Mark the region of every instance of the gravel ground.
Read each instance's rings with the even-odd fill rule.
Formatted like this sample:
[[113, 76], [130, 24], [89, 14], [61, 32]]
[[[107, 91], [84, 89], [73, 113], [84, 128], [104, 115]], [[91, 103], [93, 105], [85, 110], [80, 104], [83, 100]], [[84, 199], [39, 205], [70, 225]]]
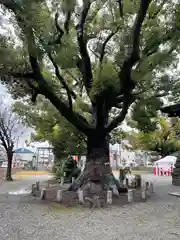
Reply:
[[63, 240], [121, 240], [142, 240], [163, 240], [167, 239], [169, 240], [180, 239], [180, 230], [179, 226], [180, 218], [180, 199], [172, 196], [167, 195], [169, 191], [180, 191], [180, 187], [175, 187], [171, 185], [171, 177], [159, 177], [153, 178], [151, 175], [145, 177], [153, 179], [156, 185], [155, 194], [148, 202], [129, 205], [121, 207], [116, 207], [100, 210], [88, 210], [70, 209], [66, 210], [56, 205], [53, 206], [42, 204], [11, 202], [6, 202], [0, 199], [0, 240], [50, 240], [58, 239]]

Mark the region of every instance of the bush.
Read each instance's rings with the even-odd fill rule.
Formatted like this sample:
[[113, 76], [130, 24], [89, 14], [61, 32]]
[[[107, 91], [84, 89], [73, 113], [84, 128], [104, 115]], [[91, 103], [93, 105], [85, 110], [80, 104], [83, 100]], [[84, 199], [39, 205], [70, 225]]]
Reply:
[[[59, 179], [64, 176], [65, 178], [64, 181], [67, 182], [71, 182], [72, 177], [74, 177], [76, 179], [79, 175], [81, 171], [77, 166], [77, 162], [71, 157], [70, 157], [65, 160], [66, 159], [63, 159], [56, 161], [56, 165], [53, 168], [53, 170], [56, 176], [56, 179]], [[64, 175], [65, 172], [65, 176]]]
[[63, 171], [65, 174], [65, 181], [70, 182], [71, 182], [72, 177], [74, 177], [76, 179], [79, 175], [81, 171], [78, 167], [77, 164], [77, 162], [71, 157], [70, 157], [64, 162]]
[[63, 175], [63, 162], [66, 161], [62, 159], [60, 160], [56, 160], [56, 164], [54, 165], [52, 170], [55, 174], [57, 180], [58, 179], [59, 180]]

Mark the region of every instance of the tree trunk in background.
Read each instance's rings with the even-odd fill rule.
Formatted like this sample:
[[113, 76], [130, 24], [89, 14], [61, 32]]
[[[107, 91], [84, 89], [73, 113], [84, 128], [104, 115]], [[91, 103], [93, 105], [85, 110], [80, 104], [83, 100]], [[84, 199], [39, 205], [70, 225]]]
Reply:
[[73, 190], [75, 191], [79, 189], [80, 188], [82, 188], [90, 182], [97, 186], [102, 189], [109, 189], [116, 188], [116, 190], [120, 190], [120, 185], [119, 185], [117, 180], [115, 179], [110, 165], [109, 152], [109, 145], [108, 136], [103, 133], [100, 132], [96, 132], [88, 136], [87, 147], [87, 155], [85, 167], [82, 173], [81, 174], [72, 185], [69, 190]]
[[7, 152], [8, 162], [8, 163], [6, 175], [6, 180], [8, 181], [12, 181], [13, 180], [12, 177], [12, 166], [13, 154], [12, 150], [10, 150]]

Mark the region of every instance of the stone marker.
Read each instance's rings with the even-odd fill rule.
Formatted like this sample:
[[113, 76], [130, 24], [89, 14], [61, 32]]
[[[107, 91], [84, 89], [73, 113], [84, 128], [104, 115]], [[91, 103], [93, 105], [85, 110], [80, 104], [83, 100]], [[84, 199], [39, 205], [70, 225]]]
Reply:
[[36, 185], [34, 184], [32, 184], [32, 188], [31, 192], [32, 196], [36, 196]]
[[124, 171], [125, 170], [121, 169], [119, 171], [119, 176], [120, 186], [123, 187], [124, 175]]
[[21, 200], [28, 200], [30, 195], [31, 195], [31, 190], [20, 189], [20, 190], [12, 192], [8, 192], [8, 197], [7, 195], [8, 200], [13, 201], [17, 201], [17, 202]]
[[40, 184], [38, 180], [36, 183], [36, 191], [39, 191], [40, 189]]
[[57, 190], [57, 201], [60, 202], [61, 202], [63, 194], [63, 191], [61, 190]]
[[154, 193], [154, 185], [151, 181], [149, 187], [150, 190], [150, 193]]
[[142, 190], [141, 195], [142, 199], [146, 199], [146, 188], [143, 187]]
[[79, 202], [80, 204], [84, 204], [84, 197], [83, 190], [79, 190], [78, 193]]
[[175, 185], [180, 186], [180, 159], [178, 156], [177, 159], [173, 169], [172, 176], [172, 184]]
[[129, 185], [129, 180], [130, 179], [126, 178], [126, 186], [128, 189]]
[[113, 191], [109, 190], [107, 192], [107, 204], [112, 204], [112, 192]]
[[142, 182], [141, 176], [137, 174], [135, 174], [135, 178], [136, 188], [141, 188]]
[[149, 197], [150, 195], [149, 182], [145, 182], [145, 185], [146, 197]]
[[72, 177], [72, 185], [74, 183], [75, 179], [75, 177]]
[[149, 182], [145, 182], [145, 188], [148, 189], [149, 187]]
[[46, 189], [44, 187], [41, 191], [40, 199], [43, 200], [47, 199], [46, 198]]
[[61, 177], [60, 184], [62, 187], [64, 184], [64, 177]]
[[128, 202], [131, 203], [134, 201], [134, 193], [132, 189], [129, 189], [128, 192]]
[[146, 189], [148, 198], [152, 193], [154, 193], [154, 184], [151, 182], [146, 182]]

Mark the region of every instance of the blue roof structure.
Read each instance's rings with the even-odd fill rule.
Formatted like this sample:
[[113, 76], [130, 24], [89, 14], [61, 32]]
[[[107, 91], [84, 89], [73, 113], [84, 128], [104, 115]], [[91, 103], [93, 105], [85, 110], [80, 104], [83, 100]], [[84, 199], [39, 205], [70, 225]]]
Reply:
[[20, 154], [30, 154], [30, 153], [34, 154], [34, 152], [26, 148], [20, 148], [18, 149], [17, 149], [13, 152]]

